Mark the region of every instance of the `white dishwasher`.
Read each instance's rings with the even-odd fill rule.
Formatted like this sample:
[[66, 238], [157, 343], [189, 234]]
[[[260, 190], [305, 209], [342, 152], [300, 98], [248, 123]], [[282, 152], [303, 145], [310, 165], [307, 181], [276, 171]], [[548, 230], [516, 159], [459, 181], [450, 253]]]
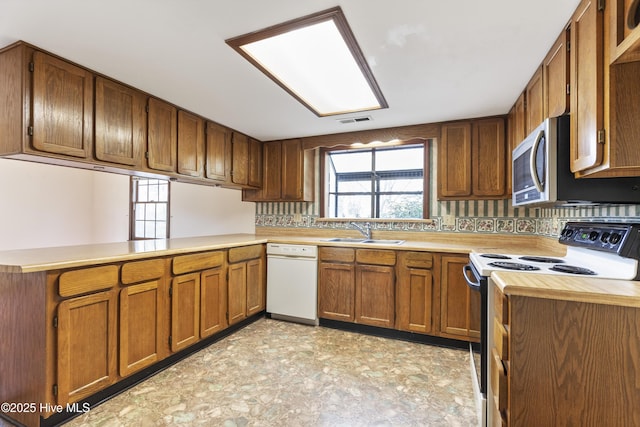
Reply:
[[267, 301], [266, 310], [273, 318], [314, 325], [318, 325], [317, 310], [317, 246], [267, 243]]

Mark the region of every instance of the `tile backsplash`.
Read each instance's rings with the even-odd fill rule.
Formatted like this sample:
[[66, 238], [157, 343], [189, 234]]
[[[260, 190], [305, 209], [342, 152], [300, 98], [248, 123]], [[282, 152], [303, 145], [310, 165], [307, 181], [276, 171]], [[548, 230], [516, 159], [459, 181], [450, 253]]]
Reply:
[[[411, 232], [451, 232], [517, 234], [533, 234], [552, 237], [557, 237], [562, 228], [567, 221], [601, 221], [640, 222], [640, 205], [600, 205], [545, 208], [513, 208], [510, 200], [438, 201], [435, 185], [437, 174], [437, 152], [436, 144], [430, 144], [430, 182], [435, 184], [431, 187], [429, 204], [431, 221], [388, 221], [372, 223], [372, 229], [377, 230]], [[284, 227], [342, 229], [348, 228], [347, 222], [322, 221], [318, 202], [265, 202], [256, 204], [255, 227]], [[319, 180], [316, 175], [315, 199], [319, 200]], [[316, 156], [316, 171], [319, 170], [319, 156]], [[447, 223], [446, 219], [454, 219], [454, 224]]]

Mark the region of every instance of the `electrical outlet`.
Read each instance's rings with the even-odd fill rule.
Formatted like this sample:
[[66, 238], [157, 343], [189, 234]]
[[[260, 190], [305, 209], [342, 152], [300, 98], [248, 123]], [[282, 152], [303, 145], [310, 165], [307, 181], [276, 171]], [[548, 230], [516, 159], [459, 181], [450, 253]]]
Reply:
[[455, 226], [456, 222], [456, 219], [454, 215], [446, 214], [448, 215], [443, 215], [442, 220], [442, 225], [451, 227]]

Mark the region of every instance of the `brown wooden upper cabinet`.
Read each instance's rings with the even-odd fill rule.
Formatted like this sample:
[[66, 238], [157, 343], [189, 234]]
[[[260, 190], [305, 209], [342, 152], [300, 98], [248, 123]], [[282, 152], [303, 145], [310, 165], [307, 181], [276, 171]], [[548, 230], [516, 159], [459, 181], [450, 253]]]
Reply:
[[232, 131], [229, 129], [215, 123], [208, 121], [206, 125], [206, 178], [213, 180], [224, 182], [230, 182], [231, 178], [231, 143]]
[[93, 139], [93, 74], [81, 68], [39, 51], [34, 51], [29, 67], [33, 74], [32, 109], [31, 125], [28, 132], [32, 137], [32, 145], [34, 149], [45, 152], [81, 158], [86, 158], [90, 156]]
[[557, 117], [569, 112], [569, 92], [569, 59], [568, 38], [571, 30], [568, 28], [562, 31], [558, 38], [543, 61], [544, 110], [544, 118], [551, 117]]
[[640, 61], [640, 3], [636, 0], [614, 0], [607, 3], [610, 27], [610, 57], [609, 59], [610, 63], [622, 63]]
[[193, 177], [200, 177], [203, 175], [204, 163], [204, 142], [205, 136], [204, 119], [196, 115], [179, 109], [177, 120], [177, 171], [179, 174]]
[[504, 119], [500, 117], [482, 119], [444, 124], [441, 129], [441, 138], [438, 148], [438, 199], [492, 199], [508, 197], [506, 181], [507, 177], [506, 168], [507, 158]]
[[603, 159], [603, 146], [605, 137], [604, 126], [604, 34], [603, 30], [604, 12], [599, 9], [597, 0], [583, 0], [578, 7], [571, 20], [571, 49], [570, 53], [571, 71], [571, 103], [572, 109], [570, 129], [571, 137], [571, 171], [578, 172], [600, 165]]
[[525, 89], [526, 94], [525, 115], [526, 120], [525, 135], [529, 135], [537, 126], [541, 124], [544, 119], [544, 101], [543, 68], [541, 65], [536, 71]]
[[145, 109], [147, 99], [146, 94], [106, 78], [97, 76], [95, 82], [95, 155], [98, 160], [130, 166], [141, 166], [147, 133], [146, 113]]
[[302, 143], [300, 139], [266, 142], [263, 146], [263, 171], [262, 188], [258, 190], [243, 191], [243, 200], [250, 201], [313, 201], [313, 194], [314, 152], [310, 150], [302, 150]]
[[177, 161], [177, 110], [175, 106], [158, 99], [151, 97], [148, 101], [148, 127], [147, 156], [148, 167], [155, 170], [169, 172], [175, 172]]
[[262, 182], [262, 146], [261, 142], [237, 132], [233, 132], [232, 137], [232, 168], [231, 177], [233, 183], [245, 187], [260, 187]]

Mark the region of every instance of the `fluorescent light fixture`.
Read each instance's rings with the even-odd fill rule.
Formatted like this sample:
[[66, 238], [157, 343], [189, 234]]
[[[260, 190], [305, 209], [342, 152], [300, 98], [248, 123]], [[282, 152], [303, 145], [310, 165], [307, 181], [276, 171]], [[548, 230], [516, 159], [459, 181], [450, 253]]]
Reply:
[[226, 40], [228, 44], [318, 116], [325, 116], [386, 108], [388, 106], [358, 45], [340, 8], [336, 7], [328, 10], [270, 27], [263, 30]]

